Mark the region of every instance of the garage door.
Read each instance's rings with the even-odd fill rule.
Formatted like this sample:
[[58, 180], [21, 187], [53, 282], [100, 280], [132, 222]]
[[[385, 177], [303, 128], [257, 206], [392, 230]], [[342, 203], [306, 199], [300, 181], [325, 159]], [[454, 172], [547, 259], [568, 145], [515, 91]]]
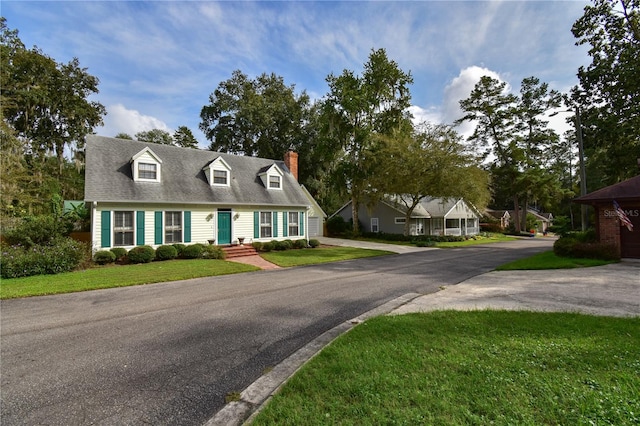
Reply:
[[309, 217], [309, 236], [311, 237], [318, 236], [322, 236], [321, 230], [320, 227], [320, 218], [316, 217]]

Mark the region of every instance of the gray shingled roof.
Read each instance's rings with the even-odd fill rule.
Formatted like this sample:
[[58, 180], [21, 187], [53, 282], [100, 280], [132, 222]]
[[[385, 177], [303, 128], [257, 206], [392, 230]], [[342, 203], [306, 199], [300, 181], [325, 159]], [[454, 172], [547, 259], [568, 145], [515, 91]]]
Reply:
[[[207, 204], [297, 206], [308, 206], [309, 202], [299, 184], [291, 174], [282, 161], [251, 157], [238, 156], [224, 153], [128, 140], [89, 135], [86, 139], [86, 158], [85, 201], [111, 202]], [[132, 175], [131, 158], [146, 147], [150, 149], [162, 160], [161, 173], [161, 183], [149, 182], [134, 182]], [[232, 168], [230, 187], [210, 186], [202, 168], [220, 156]], [[269, 190], [265, 188], [259, 176], [259, 171], [269, 167], [275, 163], [284, 173], [281, 190]]]

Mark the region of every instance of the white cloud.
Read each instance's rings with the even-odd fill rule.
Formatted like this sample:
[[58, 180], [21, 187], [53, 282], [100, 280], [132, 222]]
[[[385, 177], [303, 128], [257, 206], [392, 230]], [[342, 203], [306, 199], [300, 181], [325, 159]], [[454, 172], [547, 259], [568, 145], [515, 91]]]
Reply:
[[[504, 81], [498, 73], [487, 68], [476, 66], [471, 66], [461, 70], [458, 76], [451, 80], [444, 90], [441, 106], [432, 106], [424, 108], [416, 105], [410, 107], [410, 111], [413, 115], [415, 124], [426, 120], [433, 123], [452, 124], [464, 115], [459, 105], [460, 101], [468, 98], [472, 90], [482, 76], [489, 76], [500, 81]], [[465, 122], [458, 126], [457, 131], [466, 138], [473, 132], [474, 127], [473, 123]], [[504, 90], [509, 91], [512, 89], [508, 83]]]
[[172, 131], [163, 121], [151, 116], [145, 115], [136, 110], [127, 109], [124, 105], [119, 104], [107, 106], [107, 112], [102, 129], [97, 129], [99, 134], [106, 136], [114, 136], [119, 133], [126, 133], [133, 137], [136, 133], [155, 129], [159, 129], [167, 131], [171, 133]]

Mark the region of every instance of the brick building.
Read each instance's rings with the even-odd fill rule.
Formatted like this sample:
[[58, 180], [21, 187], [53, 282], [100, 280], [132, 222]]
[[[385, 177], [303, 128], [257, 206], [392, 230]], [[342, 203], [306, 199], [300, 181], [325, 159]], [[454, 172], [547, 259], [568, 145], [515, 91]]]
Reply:
[[[573, 201], [577, 203], [592, 205], [595, 209], [596, 229], [599, 241], [606, 244], [610, 244], [617, 247], [622, 258], [640, 258], [640, 175], [635, 177], [582, 196]], [[632, 231], [628, 229], [621, 222], [614, 208], [614, 200], [618, 203], [633, 225]]]

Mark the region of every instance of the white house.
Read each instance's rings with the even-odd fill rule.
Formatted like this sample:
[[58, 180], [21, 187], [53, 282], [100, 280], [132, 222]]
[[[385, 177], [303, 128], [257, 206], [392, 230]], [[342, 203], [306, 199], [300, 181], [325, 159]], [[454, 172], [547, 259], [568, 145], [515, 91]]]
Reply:
[[86, 167], [85, 200], [90, 206], [93, 250], [120, 247], [129, 249], [137, 245], [157, 246], [176, 243], [212, 243], [223, 245], [245, 242], [291, 239], [309, 239], [311, 222], [315, 234], [320, 235], [324, 214], [312, 197], [297, 181], [297, 153], [287, 152], [283, 161], [241, 156], [202, 150], [91, 135], [86, 137]]

